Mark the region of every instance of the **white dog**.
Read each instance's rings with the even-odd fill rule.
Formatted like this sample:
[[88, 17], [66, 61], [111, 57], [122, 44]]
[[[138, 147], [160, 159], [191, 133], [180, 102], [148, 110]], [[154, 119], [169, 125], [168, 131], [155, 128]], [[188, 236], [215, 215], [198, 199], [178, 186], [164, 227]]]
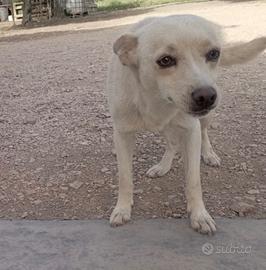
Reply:
[[132, 159], [135, 142], [135, 132], [142, 130], [160, 131], [165, 137], [167, 142], [166, 151], [160, 163], [152, 167], [147, 173], [151, 177], [163, 175], [169, 171], [178, 146], [181, 151], [185, 167], [187, 210], [190, 216], [191, 226], [196, 230], [202, 233], [211, 233], [216, 231], [215, 222], [206, 209], [202, 197], [200, 174], [200, 157], [209, 165], [218, 166], [220, 162], [211, 145], [207, 134], [208, 118], [211, 111], [218, 105], [220, 98], [220, 93], [216, 84], [216, 73], [218, 65], [227, 66], [245, 62], [253, 58], [266, 47], [266, 37], [259, 38], [249, 42], [227, 47], [223, 47], [220, 27], [200, 17], [189, 15], [178, 15], [160, 18], [149, 18], [142, 21], [132, 28], [130, 32], [120, 37], [114, 44], [113, 48], [115, 53], [113, 57], [109, 72], [108, 85], [108, 99], [114, 126], [114, 140], [118, 163], [119, 177], [119, 194], [117, 204], [110, 218], [110, 223], [114, 226], [121, 225], [130, 220], [133, 201]]

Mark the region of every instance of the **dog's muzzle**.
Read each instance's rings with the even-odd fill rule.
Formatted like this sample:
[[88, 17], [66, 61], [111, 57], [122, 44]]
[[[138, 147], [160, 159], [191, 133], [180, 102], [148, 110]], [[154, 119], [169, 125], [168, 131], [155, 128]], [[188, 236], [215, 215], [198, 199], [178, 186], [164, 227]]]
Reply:
[[215, 102], [217, 98], [217, 94], [216, 90], [212, 87], [201, 87], [203, 88], [198, 88], [193, 91], [191, 95], [191, 101], [192, 99], [191, 106], [191, 113], [197, 116], [201, 116], [205, 115], [211, 110], [216, 107]]

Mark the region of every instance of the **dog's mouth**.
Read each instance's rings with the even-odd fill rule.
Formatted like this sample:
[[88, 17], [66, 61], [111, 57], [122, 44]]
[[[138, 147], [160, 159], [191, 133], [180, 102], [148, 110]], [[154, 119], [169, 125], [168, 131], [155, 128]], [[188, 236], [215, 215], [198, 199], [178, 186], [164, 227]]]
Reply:
[[211, 106], [211, 107], [199, 110], [200, 109], [194, 109], [193, 111], [193, 109], [189, 111], [189, 115], [190, 114], [196, 117], [201, 117], [207, 115], [210, 111], [216, 107], [215, 105], [213, 106]]
[[210, 111], [211, 110], [208, 110], [204, 109], [206, 110], [196, 111], [192, 111], [189, 113], [196, 117], [199, 117], [207, 115]]

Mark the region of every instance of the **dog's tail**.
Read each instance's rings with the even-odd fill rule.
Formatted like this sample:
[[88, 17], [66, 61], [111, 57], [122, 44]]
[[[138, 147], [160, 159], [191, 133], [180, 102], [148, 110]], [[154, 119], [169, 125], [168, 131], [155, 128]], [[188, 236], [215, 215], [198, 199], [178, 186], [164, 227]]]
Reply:
[[266, 49], [266, 37], [260, 37], [262, 38], [258, 38], [246, 43], [234, 44], [223, 49], [221, 54], [220, 65], [223, 66], [230, 66], [236, 64], [241, 64], [249, 61], [256, 57], [257, 55]]

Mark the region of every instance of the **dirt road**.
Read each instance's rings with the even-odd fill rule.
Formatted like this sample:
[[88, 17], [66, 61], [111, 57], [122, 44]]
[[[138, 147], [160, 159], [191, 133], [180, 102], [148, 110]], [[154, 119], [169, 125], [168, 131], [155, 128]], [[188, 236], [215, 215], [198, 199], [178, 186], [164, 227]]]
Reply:
[[[163, 15], [178, 13], [191, 13], [206, 17], [224, 26], [228, 40], [246, 40], [259, 36], [266, 35], [266, 1], [240, 2], [213, 2], [166, 6], [141, 12], [137, 15], [92, 22], [83, 22], [20, 30], [4, 31], [0, 33], [0, 204], [0, 218], [55, 219], [68, 219], [107, 218], [115, 204], [117, 193], [117, 171], [115, 158], [112, 154], [112, 126], [108, 112], [104, 92], [107, 67], [112, 51], [112, 42], [126, 29], [126, 25], [134, 22], [146, 16]], [[266, 219], [266, 171], [265, 167], [266, 143], [265, 133], [266, 73], [266, 53], [247, 65], [220, 70], [219, 85], [224, 92], [224, 97], [221, 105], [216, 114], [217, 123], [210, 131], [213, 144], [222, 161], [221, 168], [212, 168], [202, 165], [202, 180], [205, 200], [207, 207], [214, 216], [227, 216], [246, 215]], [[150, 179], [145, 176], [145, 172], [160, 159], [163, 152], [162, 140], [157, 134], [145, 133], [138, 136], [137, 154], [134, 160], [136, 198], [132, 218], [145, 217], [171, 217], [178, 218], [186, 215], [184, 194], [183, 165], [176, 160], [172, 169], [166, 176], [156, 179]]]

